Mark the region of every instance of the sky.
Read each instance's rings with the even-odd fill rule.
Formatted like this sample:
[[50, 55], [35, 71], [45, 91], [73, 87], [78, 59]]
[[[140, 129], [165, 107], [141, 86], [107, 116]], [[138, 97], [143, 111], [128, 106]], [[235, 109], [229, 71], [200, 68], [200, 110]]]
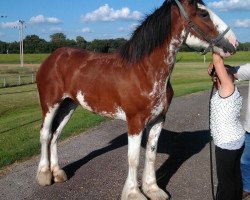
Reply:
[[[164, 0], [70, 0], [1, 0], [0, 5], [0, 41], [11, 42], [19, 40], [18, 21], [23, 19], [24, 23], [24, 36], [36, 34], [41, 38], [49, 41], [52, 34], [60, 32], [64, 33], [68, 39], [75, 39], [77, 35], [84, 37], [87, 41], [91, 41], [95, 39], [99, 39], [124, 38], [128, 39], [135, 28], [147, 14], [153, 13], [154, 9], [160, 7]], [[232, 28], [240, 42], [250, 42], [250, 0], [204, 0], [204, 3], [218, 15]]]

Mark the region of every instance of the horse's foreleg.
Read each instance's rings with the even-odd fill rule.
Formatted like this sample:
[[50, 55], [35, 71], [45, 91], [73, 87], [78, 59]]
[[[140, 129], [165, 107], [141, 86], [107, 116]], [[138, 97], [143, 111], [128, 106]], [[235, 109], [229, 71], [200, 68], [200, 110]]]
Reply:
[[51, 185], [52, 178], [52, 174], [50, 170], [49, 151], [49, 147], [52, 133], [51, 130], [52, 123], [57, 110], [59, 106], [58, 104], [57, 104], [52, 107], [48, 109], [48, 111], [45, 116], [43, 120], [43, 123], [40, 132], [41, 153], [41, 157], [40, 162], [38, 168], [37, 177], [36, 177], [38, 184], [43, 186], [50, 185]]
[[[145, 196], [141, 193], [138, 186], [137, 175], [138, 168], [139, 162], [140, 150], [142, 135], [143, 130], [139, 130], [139, 134], [130, 135], [130, 134], [128, 136], [128, 163], [129, 167], [128, 170], [128, 174], [123, 190], [121, 199], [124, 200], [146, 200]], [[128, 123], [128, 132], [131, 133], [130, 123]]]
[[143, 191], [146, 195], [148, 197], [151, 199], [158, 200], [163, 200], [168, 199], [168, 195], [162, 190], [159, 188], [156, 182], [155, 167], [155, 161], [156, 157], [158, 140], [163, 126], [163, 120], [156, 122], [151, 128], [149, 132], [148, 140], [146, 148], [145, 168], [144, 169], [143, 176], [143, 180], [142, 187]]

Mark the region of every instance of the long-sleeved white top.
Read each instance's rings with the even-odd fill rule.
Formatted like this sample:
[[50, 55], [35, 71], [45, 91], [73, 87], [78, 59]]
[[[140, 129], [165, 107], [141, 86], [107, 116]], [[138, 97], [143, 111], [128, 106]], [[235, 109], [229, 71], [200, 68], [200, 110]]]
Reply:
[[[246, 80], [250, 80], [250, 67], [250, 63], [248, 63], [244, 65], [238, 67], [237, 76], [239, 81]], [[247, 132], [250, 132], [250, 81], [249, 82], [249, 88], [247, 104], [247, 109], [245, 119], [243, 124], [244, 128]]]

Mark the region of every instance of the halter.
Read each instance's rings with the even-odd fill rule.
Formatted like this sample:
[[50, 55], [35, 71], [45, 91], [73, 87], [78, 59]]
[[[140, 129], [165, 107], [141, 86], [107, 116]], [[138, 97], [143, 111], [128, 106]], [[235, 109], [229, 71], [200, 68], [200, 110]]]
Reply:
[[212, 47], [216, 46], [230, 29], [229, 25], [226, 30], [222, 33], [218, 35], [219, 36], [213, 39], [209, 37], [194, 23], [192, 21], [187, 14], [185, 10], [181, 4], [178, 0], [175, 0], [176, 3], [179, 8], [179, 9], [186, 20], [187, 20], [188, 24], [186, 33], [184, 41], [184, 43], [188, 46], [186, 43], [187, 38], [189, 33], [190, 33], [191, 29], [192, 29], [197, 33], [203, 37], [209, 44], [209, 46], [200, 54], [204, 55], [209, 52], [212, 48]]

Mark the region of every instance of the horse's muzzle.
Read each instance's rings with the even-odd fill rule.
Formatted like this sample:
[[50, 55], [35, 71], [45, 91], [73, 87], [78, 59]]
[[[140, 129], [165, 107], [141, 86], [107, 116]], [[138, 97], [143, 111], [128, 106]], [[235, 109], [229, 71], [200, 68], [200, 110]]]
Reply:
[[221, 40], [217, 42], [217, 44], [213, 47], [213, 51], [218, 53], [223, 57], [228, 57], [236, 53], [236, 50], [239, 44], [236, 40], [236, 42], [237, 43], [233, 44], [228, 40], [229, 39], [223, 38]]
[[237, 40], [235, 44], [233, 44], [227, 39], [226, 38], [222, 38], [216, 45], [216, 47], [217, 47], [223, 50], [224, 53], [228, 55], [228, 54], [232, 55], [236, 53], [237, 45], [238, 47], [238, 43]]

